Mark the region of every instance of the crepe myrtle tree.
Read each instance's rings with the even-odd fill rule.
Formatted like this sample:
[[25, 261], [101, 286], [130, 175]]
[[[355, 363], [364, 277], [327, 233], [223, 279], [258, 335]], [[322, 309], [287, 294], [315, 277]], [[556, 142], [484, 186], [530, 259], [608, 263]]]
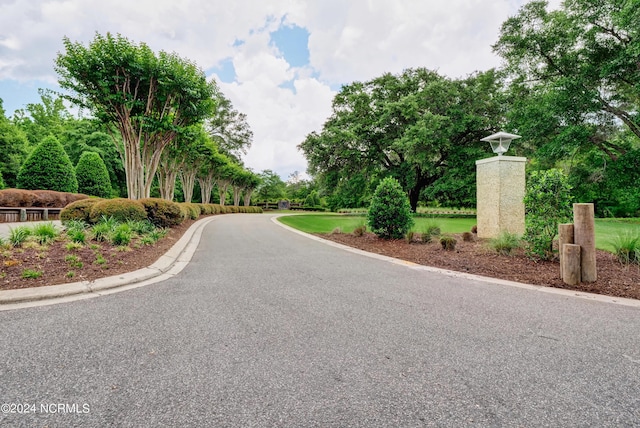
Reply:
[[72, 42], [68, 37], [63, 39], [64, 51], [58, 54], [55, 67], [61, 87], [71, 93], [65, 97], [79, 107], [88, 109], [98, 119], [113, 126], [120, 133], [122, 144], [114, 135], [114, 142], [119, 150], [125, 168], [128, 197], [134, 199], [149, 197], [152, 183], [164, 148], [188, 126], [200, 122], [210, 116], [215, 106], [215, 82], [207, 82], [204, 72], [191, 62], [173, 53], [160, 52], [156, 54], [144, 43], [136, 44], [124, 37], [108, 33], [104, 36], [99, 34], [86, 46], [79, 42]]

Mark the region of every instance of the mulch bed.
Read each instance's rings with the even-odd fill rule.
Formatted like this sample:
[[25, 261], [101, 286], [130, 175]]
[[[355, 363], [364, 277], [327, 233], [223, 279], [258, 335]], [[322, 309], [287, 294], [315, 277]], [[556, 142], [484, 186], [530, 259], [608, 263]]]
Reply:
[[[171, 228], [168, 234], [154, 245], [138, 245], [134, 240], [130, 246], [130, 251], [123, 251], [117, 247], [106, 243], [92, 243], [99, 246], [92, 250], [88, 245], [78, 250], [66, 250], [64, 242], [56, 241], [45, 249], [26, 248], [0, 252], [0, 290], [18, 289], [82, 281], [90, 281], [100, 278], [129, 272], [149, 266], [170, 249], [175, 243], [195, 221], [187, 220], [178, 226]], [[38, 278], [23, 278], [22, 274], [27, 269], [42, 272], [42, 276]], [[64, 259], [69, 255], [75, 255], [83, 267], [74, 266], [70, 261]], [[98, 253], [106, 260], [103, 264], [96, 263]], [[74, 272], [72, 277], [68, 272]]]
[[454, 251], [444, 251], [439, 242], [421, 243], [408, 243], [404, 240], [384, 240], [371, 233], [367, 233], [363, 236], [356, 236], [352, 234], [318, 234], [320, 237], [369, 252], [381, 254], [424, 265], [535, 285], [546, 286], [627, 298], [640, 299], [640, 266], [636, 265], [625, 266], [620, 263], [613, 254], [598, 249], [596, 259], [598, 280], [592, 283], [582, 283], [576, 287], [565, 284], [559, 277], [559, 261], [536, 261], [529, 258], [520, 250], [511, 255], [501, 255], [489, 247], [487, 241], [475, 239], [471, 242], [465, 242], [460, 235], [453, 235], [458, 241]]

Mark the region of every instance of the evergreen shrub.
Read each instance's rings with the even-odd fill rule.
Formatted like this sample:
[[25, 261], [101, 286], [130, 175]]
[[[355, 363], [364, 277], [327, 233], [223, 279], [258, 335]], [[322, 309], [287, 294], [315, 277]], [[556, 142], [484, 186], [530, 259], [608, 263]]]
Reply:
[[143, 220], [147, 218], [145, 207], [138, 201], [121, 198], [115, 198], [117, 199], [103, 200], [93, 205], [91, 209], [89, 221], [92, 223], [96, 223], [103, 217], [110, 217], [119, 222], [126, 222], [129, 220]]
[[174, 202], [159, 198], [144, 198], [137, 201], [142, 204], [145, 210], [148, 220], [154, 225], [161, 228], [177, 226], [177, 225], [181, 224], [185, 217], [184, 217], [179, 205]]
[[412, 226], [414, 223], [411, 213], [410, 204], [407, 196], [396, 179], [391, 177], [387, 177], [380, 182], [373, 195], [367, 216], [368, 224], [372, 232], [382, 239], [401, 239]]
[[78, 183], [78, 191], [89, 195], [104, 198], [110, 197], [112, 190], [108, 171], [104, 162], [98, 153], [92, 152], [83, 152], [75, 168], [76, 176]]
[[179, 205], [183, 207], [184, 208], [186, 213], [186, 217], [184, 218], [188, 218], [193, 220], [197, 219], [200, 215], [201, 213], [201, 209], [199, 204], [195, 203], [180, 203]]
[[90, 216], [92, 207], [99, 202], [103, 201], [103, 199], [97, 198], [90, 198], [76, 201], [71, 203], [61, 210], [60, 215], [60, 219], [63, 224], [73, 220], [82, 221], [88, 224], [90, 221]]
[[63, 147], [54, 136], [49, 136], [44, 139], [32, 152], [27, 158], [20, 169], [17, 178], [17, 188], [34, 190], [32, 189], [54, 190], [64, 192], [77, 193], [78, 189], [78, 184], [73, 166], [68, 156]]

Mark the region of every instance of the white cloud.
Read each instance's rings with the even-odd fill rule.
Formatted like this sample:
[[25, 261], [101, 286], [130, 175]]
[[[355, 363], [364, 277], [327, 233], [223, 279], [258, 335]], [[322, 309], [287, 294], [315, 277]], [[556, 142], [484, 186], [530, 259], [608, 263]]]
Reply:
[[[37, 80], [54, 84], [57, 79], [52, 66], [57, 53], [63, 49], [62, 38], [67, 35], [71, 40], [86, 43], [97, 33], [119, 33], [134, 41], [146, 43], [155, 50], [173, 51], [194, 61], [206, 70], [231, 57], [236, 73], [236, 82], [220, 85], [239, 111], [246, 113], [255, 135], [254, 145], [245, 163], [256, 170], [273, 169], [285, 176], [294, 170], [305, 170], [305, 161], [295, 148], [309, 132], [319, 129], [329, 114], [333, 94], [330, 85], [366, 80], [386, 72], [399, 72], [408, 67], [427, 67], [455, 77], [500, 65], [491, 51], [491, 44], [496, 41], [501, 23], [516, 11], [525, 0], [450, 0], [443, 2], [416, 0], [328, 0], [318, 1], [296, 0], [272, 0], [268, 2], [253, 0], [222, 1], [218, 0], [38, 0], [24, 1], [0, 0], [0, 80], [11, 79], [27, 83]], [[270, 41], [269, 33], [276, 30], [281, 23], [306, 28], [309, 32], [310, 65], [294, 69]]]

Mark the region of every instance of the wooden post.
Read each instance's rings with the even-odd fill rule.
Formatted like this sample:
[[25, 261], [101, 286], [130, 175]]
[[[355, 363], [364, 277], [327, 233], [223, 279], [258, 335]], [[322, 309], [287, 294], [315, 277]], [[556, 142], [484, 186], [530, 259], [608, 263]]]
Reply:
[[572, 285], [578, 285], [581, 280], [581, 246], [574, 244], [564, 244], [561, 248], [562, 255], [561, 260], [564, 284]]
[[595, 237], [594, 204], [590, 203], [584, 204], [578, 203], [573, 205], [574, 211], [574, 244], [581, 246], [581, 280], [584, 282], [593, 282], [597, 280], [596, 258]]
[[563, 279], [563, 262], [562, 264], [563, 257], [563, 253], [562, 249], [564, 244], [574, 244], [574, 224], [558, 224], [558, 235], [559, 237], [558, 244], [560, 263], [560, 278]]

